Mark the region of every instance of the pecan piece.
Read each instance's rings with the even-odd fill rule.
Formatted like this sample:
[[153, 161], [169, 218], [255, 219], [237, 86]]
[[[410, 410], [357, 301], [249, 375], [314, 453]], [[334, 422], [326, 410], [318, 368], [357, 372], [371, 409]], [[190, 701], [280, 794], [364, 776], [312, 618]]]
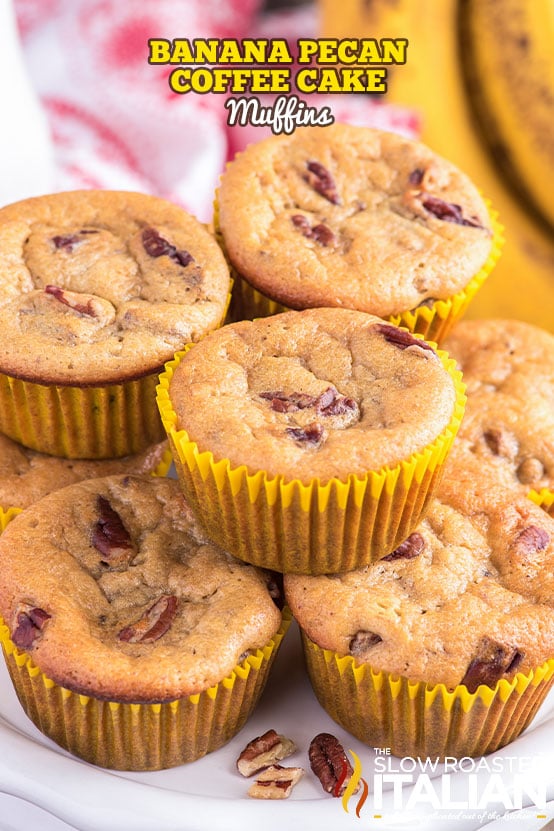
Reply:
[[311, 226], [306, 216], [299, 214], [291, 216], [291, 220], [295, 227], [299, 229], [304, 236], [309, 239], [314, 239], [322, 245], [327, 246], [334, 244], [335, 240], [335, 236], [332, 230], [322, 223]]
[[331, 416], [342, 415], [349, 412], [359, 411], [358, 404], [354, 399], [340, 394], [334, 387], [330, 387], [320, 395], [316, 403], [316, 408], [319, 414], [325, 416]]
[[342, 746], [336, 737], [328, 733], [320, 733], [313, 738], [310, 744], [308, 754], [312, 770], [319, 780], [324, 791], [338, 797], [342, 796], [353, 773], [353, 769]]
[[433, 348], [425, 341], [414, 337], [409, 331], [402, 329], [390, 324], [382, 323], [376, 323], [372, 328], [382, 334], [386, 341], [394, 345], [403, 350], [410, 347], [415, 346], [419, 347], [430, 352], [434, 355], [436, 354]]
[[28, 650], [34, 646], [36, 640], [40, 637], [47, 622], [51, 619], [51, 615], [41, 608], [32, 606], [31, 604], [21, 604], [16, 613], [14, 630], [12, 636], [12, 641], [19, 649]]
[[437, 197], [430, 194], [422, 194], [422, 204], [425, 210], [432, 214], [440, 220], [450, 222], [461, 225], [474, 227], [483, 229], [484, 226], [474, 217], [468, 218], [464, 217], [461, 206], [454, 203], [449, 203]]
[[115, 569], [128, 566], [135, 553], [134, 547], [129, 533], [119, 515], [104, 496], [98, 494], [97, 501], [97, 507], [99, 518], [93, 527], [91, 540], [93, 545], [103, 556], [102, 565]]
[[423, 181], [425, 173], [425, 170], [422, 168], [415, 168], [409, 175], [409, 184], [416, 186], [420, 185]]
[[336, 205], [340, 204], [340, 200], [334, 179], [328, 170], [320, 163], [316, 161], [307, 162], [308, 173], [304, 178], [312, 188], [330, 202]]
[[51, 241], [56, 249], [65, 251], [68, 253], [72, 253], [75, 247], [83, 243], [84, 241], [81, 236], [86, 235], [95, 234], [99, 231], [92, 229], [82, 229], [78, 232], [73, 234], [60, 235], [56, 235], [51, 238]]
[[270, 728], [266, 733], [251, 740], [241, 752], [237, 761], [237, 768], [243, 776], [248, 777], [273, 764], [287, 757], [296, 751], [296, 746], [293, 741], [278, 733]]
[[322, 442], [324, 437], [324, 431], [322, 425], [318, 422], [312, 422], [303, 428], [286, 428], [286, 433], [294, 440], [302, 444], [312, 445], [317, 448]]
[[288, 798], [293, 788], [301, 778], [304, 772], [303, 768], [297, 767], [285, 767], [278, 765], [273, 765], [260, 772], [256, 779], [248, 791], [248, 795], [253, 798], [264, 799], [283, 799]]
[[519, 445], [515, 436], [510, 432], [502, 428], [494, 427], [485, 431], [483, 435], [485, 441], [493, 454], [512, 460], [517, 456]]
[[317, 400], [314, 396], [302, 393], [293, 392], [289, 394], [279, 391], [273, 392], [269, 391], [260, 393], [260, 397], [271, 402], [271, 408], [275, 411], [285, 413], [293, 412], [314, 406]]
[[477, 655], [470, 663], [463, 678], [460, 683], [466, 686], [471, 693], [475, 692], [480, 685], [494, 687], [501, 678], [516, 671], [525, 654], [518, 649], [502, 645], [484, 636], [479, 644]]
[[546, 530], [533, 525], [530, 525], [522, 530], [516, 538], [512, 546], [518, 554], [524, 557], [531, 556], [542, 550], [546, 549], [550, 542], [550, 536]]
[[45, 293], [51, 295], [57, 300], [80, 314], [86, 315], [92, 317], [98, 317], [94, 308], [93, 299], [89, 299], [86, 304], [80, 303], [77, 299], [80, 295], [74, 292], [66, 292], [61, 288], [51, 284], [47, 284], [44, 289]]
[[183, 249], [179, 250], [172, 244], [158, 233], [154, 228], [149, 227], [143, 230], [142, 235], [142, 243], [145, 250], [148, 255], [155, 258], [166, 255], [173, 261], [183, 267], [185, 267], [193, 261], [192, 255], [187, 251]]
[[176, 615], [178, 600], [175, 595], [162, 595], [145, 613], [138, 621], [122, 629], [118, 634], [119, 640], [129, 643], [149, 643], [159, 640], [170, 628]]
[[368, 631], [359, 630], [350, 641], [349, 646], [349, 654], [355, 657], [363, 655], [366, 651], [379, 643], [383, 640], [381, 636], [376, 633]]
[[413, 559], [421, 554], [425, 546], [425, 542], [423, 536], [418, 532], [414, 532], [405, 540], [392, 552], [388, 555], [382, 558], [383, 561], [393, 561], [399, 559]]

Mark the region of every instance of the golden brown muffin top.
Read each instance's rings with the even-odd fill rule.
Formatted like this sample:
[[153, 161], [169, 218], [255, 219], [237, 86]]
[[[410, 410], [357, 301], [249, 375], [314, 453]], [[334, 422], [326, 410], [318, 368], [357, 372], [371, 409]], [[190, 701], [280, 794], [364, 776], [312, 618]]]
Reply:
[[386, 465], [393, 466], [432, 443], [450, 422], [455, 408], [456, 394], [454, 382], [435, 351], [425, 342], [414, 338], [410, 333], [365, 313], [342, 309], [325, 308], [286, 313], [253, 321], [243, 321], [220, 328], [189, 350], [175, 370], [168, 393], [177, 416], [177, 429], [184, 429], [201, 450], [211, 450], [216, 460], [229, 459], [234, 466], [246, 465], [250, 472], [260, 470], [309, 483], [316, 476], [323, 482], [335, 477], [346, 480], [349, 474], [363, 475]]
[[464, 320], [454, 327], [444, 346], [462, 371], [467, 388], [467, 405], [456, 443], [447, 463], [444, 486], [456, 490], [460, 475], [472, 475], [478, 498], [487, 499], [487, 481], [518, 489], [523, 495], [531, 489], [554, 488], [554, 335], [526, 322], [511, 320]]
[[329, 577], [285, 576], [286, 599], [300, 626], [317, 645], [341, 654], [353, 656], [356, 662], [370, 664], [371, 668], [431, 684], [442, 683], [451, 688], [463, 682], [472, 692], [481, 683], [494, 687], [499, 678], [512, 678], [517, 671], [527, 672], [554, 657], [554, 519], [526, 498], [507, 499], [500, 489], [489, 503], [489, 512], [469, 515], [458, 506], [433, 500], [425, 519], [411, 536], [388, 557], [360, 570]]
[[177, 206], [160, 198], [136, 193], [92, 190], [61, 193], [27, 199], [0, 209], [0, 371], [22, 379], [46, 383], [83, 384], [118, 382], [147, 374], [162, 366], [179, 348], [218, 325], [223, 316], [229, 287], [228, 269], [216, 241], [199, 221]]
[[139, 474], [153, 472], [160, 463], [164, 454], [169, 452], [167, 441], [152, 445], [141, 452], [130, 456], [113, 459], [91, 460], [79, 460], [56, 457], [34, 451], [0, 434], [0, 508], [7, 510], [12, 507], [24, 509], [52, 491], [83, 480], [117, 474], [128, 473]]
[[194, 521], [176, 480], [142, 476], [115, 476], [78, 483], [52, 493], [15, 517], [0, 538], [0, 612], [16, 645], [30, 654], [38, 667], [55, 682], [74, 691], [116, 701], [139, 702], [170, 700], [205, 690], [227, 676], [248, 651], [263, 647], [277, 631], [282, 617], [269, 593], [265, 572], [237, 561], [205, 538]]
[[491, 223], [485, 203], [466, 175], [424, 145], [397, 135], [365, 127], [336, 124], [323, 128], [299, 128], [291, 135], [272, 136], [250, 146], [230, 163], [222, 177], [218, 196], [220, 229], [231, 263], [256, 289], [287, 306], [298, 309], [317, 306], [345, 306], [386, 317], [416, 307], [427, 300], [448, 297], [464, 288], [486, 261], [491, 249]]

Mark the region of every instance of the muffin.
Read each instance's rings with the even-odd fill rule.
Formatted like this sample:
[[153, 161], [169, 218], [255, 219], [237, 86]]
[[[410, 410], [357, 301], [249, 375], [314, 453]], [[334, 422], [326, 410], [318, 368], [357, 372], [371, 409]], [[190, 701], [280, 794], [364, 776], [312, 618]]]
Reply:
[[135, 455], [114, 459], [92, 460], [74, 460], [42, 454], [25, 447], [0, 434], [0, 506], [5, 510], [13, 506], [23, 510], [52, 491], [83, 480], [117, 474], [137, 474], [150, 473], [165, 476], [171, 464], [171, 455], [166, 441], [158, 443]]
[[272, 136], [252, 145], [233, 159], [221, 178], [217, 199], [215, 222], [230, 263], [238, 278], [234, 289], [233, 313], [236, 318], [321, 306], [345, 307], [365, 311], [401, 324], [438, 343], [462, 312], [497, 260], [502, 235], [494, 216], [467, 175], [420, 143], [390, 132], [337, 123], [326, 128], [299, 128], [291, 135]]
[[0, 612], [5, 622], [0, 634], [10, 674], [23, 708], [39, 729], [65, 749], [97, 765], [119, 769], [146, 770], [160, 769], [191, 761], [223, 745], [241, 728], [257, 701], [286, 626], [272, 596], [274, 584], [267, 573], [235, 560], [204, 537], [188, 510], [176, 480], [142, 476], [113, 476], [78, 483], [50, 494], [13, 518], [0, 538]]
[[224, 315], [229, 291], [229, 271], [218, 245], [204, 226], [177, 206], [159, 198], [136, 193], [104, 191], [76, 191], [27, 199], [0, 209], [0, 432], [36, 451], [74, 458], [103, 458], [133, 454], [164, 438], [155, 402], [155, 388], [159, 371], [177, 350], [219, 325]]
[[443, 487], [458, 491], [460, 484], [460, 476], [464, 478], [468, 496], [477, 487], [479, 500], [487, 500], [487, 489], [482, 486], [483, 479], [524, 495], [531, 491], [554, 490], [554, 364], [548, 357], [554, 353], [554, 335], [531, 324], [515, 320], [492, 319], [464, 321], [455, 326], [444, 345], [462, 372], [467, 388], [467, 406], [459, 434], [446, 468]]
[[168, 364], [159, 384], [158, 402], [186, 498], [210, 537], [247, 562], [284, 572], [329, 572], [356, 568], [390, 552], [416, 527], [435, 486], [464, 409], [463, 385], [447, 356], [407, 331], [366, 313], [344, 309], [320, 308], [231, 324], [212, 333]]
[[418, 528], [391, 555], [363, 569], [334, 576], [284, 575], [286, 600], [302, 631], [307, 664], [313, 688], [322, 706], [339, 724], [371, 747], [388, 747], [397, 756], [463, 757], [487, 754], [511, 742], [529, 725], [554, 680], [554, 520], [523, 496], [513, 502], [497, 491], [495, 504], [488, 511], [470, 516], [457, 506], [434, 499]]

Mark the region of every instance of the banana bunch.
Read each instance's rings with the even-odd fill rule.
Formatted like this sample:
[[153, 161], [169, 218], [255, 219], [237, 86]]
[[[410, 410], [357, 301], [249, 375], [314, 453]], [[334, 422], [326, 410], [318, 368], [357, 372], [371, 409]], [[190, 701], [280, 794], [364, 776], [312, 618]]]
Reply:
[[493, 204], [505, 229], [506, 242], [501, 259], [469, 308], [469, 316], [512, 317], [526, 320], [554, 331], [554, 0], [375, 0], [353, 0], [339, 4], [334, 0], [320, 0], [321, 37], [409, 38], [406, 64], [389, 71], [386, 100], [418, 110], [422, 123], [421, 140], [464, 170]]

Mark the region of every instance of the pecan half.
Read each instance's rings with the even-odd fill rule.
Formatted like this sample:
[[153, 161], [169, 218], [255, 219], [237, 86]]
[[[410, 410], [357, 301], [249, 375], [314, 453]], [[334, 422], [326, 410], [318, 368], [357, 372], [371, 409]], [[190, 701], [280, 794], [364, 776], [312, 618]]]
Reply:
[[262, 799], [284, 799], [289, 796], [293, 788], [301, 778], [304, 772], [303, 768], [297, 767], [285, 767], [278, 765], [273, 765], [260, 772], [256, 779], [248, 791], [248, 795], [253, 798]]
[[476, 217], [467, 218], [463, 216], [462, 209], [460, 205], [453, 203], [449, 203], [433, 195], [424, 193], [421, 199], [423, 207], [430, 213], [440, 220], [450, 222], [461, 225], [474, 227], [483, 229], [484, 226], [480, 223]]
[[392, 552], [388, 555], [382, 558], [383, 561], [393, 561], [399, 559], [412, 559], [420, 555], [424, 549], [425, 543], [423, 536], [418, 532], [414, 532], [405, 540]]
[[156, 229], [150, 227], [144, 229], [142, 233], [142, 242], [144, 249], [149, 256], [156, 258], [166, 255], [180, 266], [185, 267], [193, 261], [192, 255], [187, 251], [183, 249], [179, 250], [172, 244], [158, 233]]
[[103, 556], [102, 565], [115, 569], [124, 566], [128, 566], [135, 553], [135, 550], [130, 535], [118, 513], [104, 496], [98, 494], [97, 501], [98, 519], [93, 527], [91, 540], [93, 545]]
[[34, 646], [36, 640], [41, 636], [47, 621], [51, 619], [51, 615], [41, 608], [32, 606], [31, 604], [21, 604], [16, 613], [14, 630], [12, 636], [12, 641], [19, 649], [28, 650]]
[[291, 216], [291, 220], [295, 227], [308, 239], [314, 239], [321, 244], [325, 246], [329, 246], [335, 243], [336, 238], [332, 230], [322, 223], [311, 226], [306, 216], [299, 214]]
[[86, 304], [79, 302], [77, 299], [80, 295], [74, 292], [66, 292], [61, 288], [51, 284], [47, 284], [44, 289], [45, 293], [51, 295], [57, 300], [78, 313], [92, 317], [98, 317], [94, 308], [93, 299], [89, 299]]
[[273, 571], [268, 571], [266, 574], [266, 583], [268, 591], [273, 601], [278, 609], [282, 610], [284, 606], [285, 600], [284, 596], [283, 577], [281, 573]]
[[293, 741], [278, 733], [270, 728], [266, 733], [251, 740], [241, 752], [237, 761], [237, 768], [243, 776], [248, 777], [269, 766], [287, 757], [296, 751], [296, 746]]
[[119, 640], [129, 643], [149, 643], [159, 640], [170, 629], [176, 614], [178, 603], [177, 597], [173, 595], [162, 595], [145, 613], [138, 621], [120, 630], [118, 636]]
[[460, 683], [466, 686], [471, 693], [475, 692], [480, 685], [494, 687], [501, 678], [516, 671], [525, 654], [518, 649], [502, 645], [484, 636], [479, 644], [477, 655], [470, 663], [463, 678]]
[[322, 426], [319, 422], [313, 422], [303, 427], [294, 428], [290, 427], [286, 428], [286, 432], [291, 438], [300, 443], [310, 445], [317, 447], [322, 443], [324, 436], [324, 430]]
[[335, 797], [340, 797], [344, 792], [352, 775], [353, 770], [342, 746], [336, 737], [328, 733], [320, 733], [313, 738], [310, 744], [308, 754], [312, 770], [319, 780], [324, 791], [331, 794]]
[[436, 354], [433, 348], [425, 341], [414, 337], [409, 331], [402, 329], [390, 324], [382, 323], [376, 323], [372, 328], [382, 334], [386, 341], [396, 346], [401, 349], [405, 349], [414, 346], [420, 347], [422, 349], [431, 352], [434, 356]]
[[376, 633], [368, 631], [359, 630], [350, 641], [349, 646], [349, 654], [355, 657], [363, 655], [366, 651], [379, 643], [383, 640], [381, 636]]
[[516, 538], [512, 546], [520, 556], [530, 556], [545, 549], [550, 544], [550, 536], [546, 530], [533, 525], [530, 525], [522, 530]]
[[316, 161], [311, 161], [307, 163], [308, 174], [306, 174], [305, 179], [312, 188], [330, 202], [336, 205], [340, 204], [340, 200], [334, 179], [328, 170], [320, 163]]

